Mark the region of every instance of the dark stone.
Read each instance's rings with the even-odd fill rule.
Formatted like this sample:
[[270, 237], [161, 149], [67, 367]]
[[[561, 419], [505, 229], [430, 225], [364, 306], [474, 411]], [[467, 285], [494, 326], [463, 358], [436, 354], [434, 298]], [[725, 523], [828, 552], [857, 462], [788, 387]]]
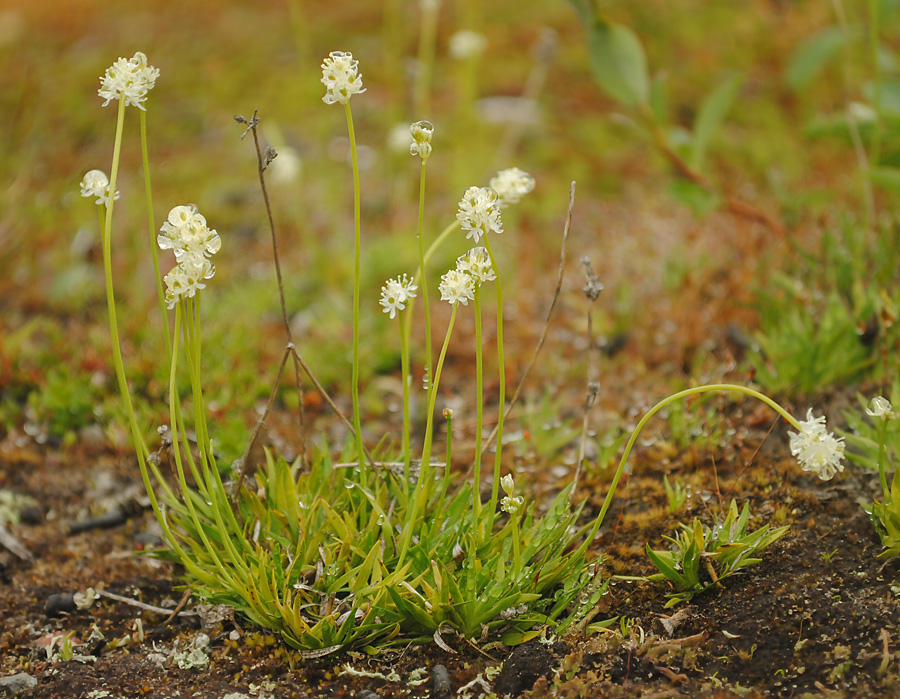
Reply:
[[74, 593], [57, 593], [49, 596], [46, 601], [45, 606], [45, 614], [49, 617], [55, 617], [67, 612], [74, 612], [77, 608], [74, 599]]
[[446, 667], [441, 664], [437, 664], [432, 667], [431, 673], [432, 681], [432, 691], [431, 696], [435, 699], [447, 699], [451, 696], [452, 690], [449, 673]]
[[19, 520], [22, 524], [31, 525], [40, 525], [44, 520], [43, 512], [38, 506], [30, 505], [22, 508], [19, 512]]

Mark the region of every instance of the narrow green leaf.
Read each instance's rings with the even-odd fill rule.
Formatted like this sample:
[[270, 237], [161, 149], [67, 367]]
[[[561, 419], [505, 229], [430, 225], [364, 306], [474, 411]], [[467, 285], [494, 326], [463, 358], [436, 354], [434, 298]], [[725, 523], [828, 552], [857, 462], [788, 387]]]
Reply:
[[733, 105], [740, 91], [743, 81], [743, 76], [734, 76], [725, 80], [710, 93], [702, 103], [695, 120], [689, 162], [695, 170], [700, 170], [710, 141], [712, 136], [721, 124]]
[[843, 31], [838, 26], [832, 26], [824, 29], [801, 44], [791, 55], [784, 75], [785, 83], [794, 91], [802, 90], [818, 77], [831, 61], [835, 59], [844, 45], [845, 39]]
[[612, 98], [625, 105], [634, 106], [648, 102], [650, 93], [650, 83], [645, 53], [637, 34], [627, 26], [613, 23], [597, 18], [589, 30], [588, 42], [590, 63], [594, 76], [601, 88]]

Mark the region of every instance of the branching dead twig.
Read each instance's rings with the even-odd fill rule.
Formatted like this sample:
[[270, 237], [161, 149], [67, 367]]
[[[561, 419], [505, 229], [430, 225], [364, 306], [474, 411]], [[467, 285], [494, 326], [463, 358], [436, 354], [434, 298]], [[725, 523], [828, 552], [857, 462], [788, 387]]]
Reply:
[[[546, 340], [549, 330], [550, 323], [558, 301], [561, 291], [565, 267], [567, 243], [574, 206], [576, 182], [572, 181], [570, 188], [570, 196], [568, 210], [565, 222], [561, 246], [560, 261], [558, 271], [557, 283], [540, 338], [524, 371], [517, 387], [506, 409], [504, 419], [508, 419], [513, 408], [519, 398], [528, 377]], [[496, 425], [483, 447], [483, 452], [489, 450], [497, 436], [498, 429]], [[474, 469], [470, 468], [470, 475]]]
[[[354, 427], [331, 398], [297, 350], [293, 343], [289, 343], [285, 348], [273, 387], [262, 415], [256, 425], [242, 457], [240, 461], [241, 467], [240, 474], [232, 496], [232, 508], [237, 509], [237, 501], [246, 476], [249, 456], [274, 402], [283, 374], [288, 357], [292, 356], [296, 364], [300, 366], [309, 379], [335, 414], [355, 437]], [[365, 457], [374, 468], [375, 463], [373, 457], [364, 446]]]
[[[287, 338], [289, 344], [293, 344], [293, 339], [287, 312], [274, 220], [266, 186], [264, 173], [270, 163], [277, 157], [277, 153], [273, 147], [267, 146], [264, 159], [260, 145], [258, 134], [258, 127], [260, 120], [257, 115], [259, 110], [254, 110], [253, 115], [249, 120], [237, 114], [234, 118], [236, 122], [248, 126], [239, 138], [243, 139], [248, 131], [252, 133], [258, 161], [258, 175], [270, 230], [283, 322]], [[298, 393], [300, 432], [300, 453], [303, 464], [307, 464], [307, 452], [306, 448], [307, 440], [303, 389], [301, 383], [300, 365], [295, 355], [294, 362], [296, 385]]]
[[600, 385], [597, 378], [594, 358], [595, 343], [593, 327], [593, 307], [600, 293], [604, 288], [597, 275], [593, 271], [589, 257], [582, 257], [582, 264], [585, 268], [586, 280], [583, 290], [588, 301], [587, 327], [588, 331], [588, 345], [587, 390], [585, 400], [582, 430], [578, 459], [572, 487], [569, 497], [571, 504], [582, 471], [585, 457], [590, 413], [599, 393]]

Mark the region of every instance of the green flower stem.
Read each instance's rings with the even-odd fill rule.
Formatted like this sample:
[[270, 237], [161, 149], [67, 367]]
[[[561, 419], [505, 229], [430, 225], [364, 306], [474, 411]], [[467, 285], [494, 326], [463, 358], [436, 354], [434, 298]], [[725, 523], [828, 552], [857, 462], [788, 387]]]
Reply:
[[887, 482], [885, 470], [886, 444], [887, 419], [882, 418], [879, 428], [879, 452], [878, 461], [879, 477], [886, 503], [891, 492]]
[[458, 302], [453, 305], [453, 309], [437, 364], [428, 403], [426, 428], [416, 495], [405, 524], [397, 566], [399, 568], [403, 562], [410, 543], [413, 528], [420, 510], [424, 510], [429, 490], [428, 486], [430, 475], [430, 462], [433, 437], [434, 413], [437, 391], [444, 362], [455, 322], [458, 306]]
[[452, 411], [445, 408], [444, 415], [446, 420], [447, 430], [447, 437], [445, 462], [441, 493], [439, 501], [438, 509], [442, 511], [448, 490], [451, 475], [452, 453], [452, 441], [453, 437], [452, 428]]
[[357, 147], [351, 109], [348, 101], [344, 103], [351, 151], [354, 197], [354, 231], [355, 249], [354, 272], [353, 317], [352, 399], [353, 405], [353, 423], [355, 432], [357, 456], [360, 470], [360, 482], [365, 484], [366, 462], [362, 434], [359, 397], [359, 346], [360, 342], [359, 331], [360, 284], [361, 268], [361, 238], [360, 185], [358, 157]]
[[474, 294], [475, 329], [476, 369], [476, 414], [474, 472], [473, 509], [475, 520], [479, 520], [482, 509], [480, 493], [482, 448], [483, 416], [483, 360], [482, 313], [480, 285], [476, 283]]
[[[497, 344], [499, 395], [498, 404], [498, 421], [496, 432], [495, 462], [494, 467], [492, 490], [492, 495], [489, 507], [487, 533], [491, 532], [495, 516], [499, 492], [505, 410], [505, 392], [506, 388], [505, 373], [505, 364], [503, 338], [503, 310], [502, 291], [499, 270], [491, 248], [489, 237], [484, 235], [485, 246], [491, 261], [492, 268], [496, 277], [495, 281], [497, 302], [497, 328], [496, 332]], [[477, 435], [477, 439], [481, 440], [481, 435]]]
[[[447, 226], [432, 243], [425, 253], [413, 278], [413, 283], [421, 286], [426, 266], [437, 250], [446, 240], [460, 225], [460, 221], [457, 220]], [[407, 307], [408, 311], [404, 327], [408, 339], [410, 337], [412, 318], [412, 310], [415, 304], [415, 296], [409, 300]]]
[[410, 489], [410, 466], [411, 458], [410, 435], [411, 431], [410, 418], [410, 380], [409, 357], [409, 343], [403, 327], [403, 320], [401, 316], [398, 320], [400, 327], [401, 359], [402, 394], [403, 414], [403, 426], [402, 443], [404, 466], [404, 478], [406, 489]]
[[165, 295], [162, 276], [160, 272], [158, 250], [156, 239], [156, 226], [155, 226], [148, 152], [147, 126], [146, 110], [139, 110], [140, 116], [141, 145], [149, 228], [151, 251], [158, 295], [158, 301], [163, 323], [164, 334], [168, 352], [167, 357], [171, 357], [172, 349], [166, 309]]
[[[517, 579], [521, 573], [522, 569], [520, 546], [519, 517], [519, 511], [510, 514], [510, 522], [513, 529], [512, 535], [513, 547], [513, 555], [514, 571], [513, 580]], [[520, 507], [524, 508], [524, 504]]]
[[710, 384], [680, 391], [662, 400], [649, 410], [639, 422], [628, 441], [600, 512], [584, 541], [576, 552], [576, 556], [583, 554], [601, 526], [614, 496], [618, 484], [622, 477], [627, 460], [638, 436], [651, 417], [664, 407], [680, 399], [699, 394], [718, 391], [733, 391], [746, 394], [759, 400], [766, 404], [774, 410], [796, 429], [801, 432], [801, 427], [798, 421], [777, 403], [765, 395], [747, 387], [734, 384]]
[[[424, 221], [426, 169], [426, 163], [424, 159], [421, 164], [420, 179], [418, 222], [417, 233], [419, 253], [419, 269], [423, 278], [425, 273], [427, 260], [424, 251]], [[432, 341], [429, 296], [427, 283], [421, 284], [424, 307], [425, 333], [425, 366], [426, 374], [430, 379], [432, 376]], [[409, 313], [410, 319], [413, 314]]]
[[[173, 432], [172, 447], [178, 479], [182, 494], [182, 500], [186, 506], [196, 532], [199, 533], [205, 551], [211, 558], [220, 576], [232, 586], [239, 587], [236, 582], [222, 562], [215, 547], [211, 544], [194, 506], [194, 497], [187, 483], [181, 453], [178, 443], [176, 405], [179, 401], [176, 382], [178, 358], [177, 335], [173, 341], [173, 350], [170, 368], [169, 387], [170, 419]], [[224, 535], [220, 537], [224, 547], [236, 568], [247, 567], [234, 548], [221, 519], [218, 508], [213, 507], [217, 522], [217, 530]], [[188, 334], [189, 320], [186, 316], [186, 304], [183, 299], [176, 305], [175, 327], [176, 333], [183, 323], [187, 343], [189, 343]]]
[[[119, 99], [113, 157], [110, 173], [109, 195], [102, 230], [102, 248], [108, 311], [114, 367], [121, 396], [124, 403], [143, 481], [158, 521], [164, 519], [150, 481], [147, 464], [150, 454], [138, 427], [127, 382], [119, 337], [112, 273], [111, 248], [111, 236], [114, 205], [114, 194], [116, 190], [123, 132], [124, 127], [125, 101], [124, 96]], [[154, 468], [155, 474], [159, 472]]]

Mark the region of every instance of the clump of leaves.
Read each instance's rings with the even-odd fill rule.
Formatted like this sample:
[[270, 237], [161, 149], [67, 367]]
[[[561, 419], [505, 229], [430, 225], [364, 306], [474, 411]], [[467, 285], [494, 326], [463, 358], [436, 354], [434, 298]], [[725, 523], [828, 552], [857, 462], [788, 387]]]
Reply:
[[[900, 421], [894, 420], [884, 421], [876, 418], [867, 410], [869, 402], [864, 396], [858, 395], [860, 410], [848, 410], [843, 413], [849, 430], [839, 432], [853, 449], [847, 452], [850, 460], [865, 468], [877, 470], [881, 452], [884, 448], [884, 457], [888, 463], [896, 463], [900, 457]], [[890, 396], [890, 402], [894, 405], [900, 405], [900, 379], [895, 379]]]
[[756, 367], [756, 380], [769, 391], [782, 392], [794, 390], [808, 395], [824, 387], [860, 378], [874, 363], [873, 347], [864, 343], [859, 330], [860, 320], [853, 308], [836, 292], [832, 292], [819, 304], [805, 303], [795, 282], [782, 280], [783, 288], [793, 293], [789, 301], [781, 300], [772, 304], [778, 309], [776, 313], [763, 314], [761, 331], [755, 336], [759, 346], [750, 356]]
[[[739, 515], [736, 502], [732, 500], [725, 520], [709, 529], [696, 517], [692, 526], [681, 524], [681, 531], [674, 537], [663, 537], [673, 544], [672, 551], [654, 550], [646, 546], [647, 554], [660, 573], [649, 576], [650, 581], [671, 583], [676, 591], [667, 595], [669, 599], [665, 606], [670, 607], [689, 600], [745, 567], [762, 562], [758, 555], [762, 550], [782, 537], [789, 530], [788, 526], [772, 529], [767, 524], [752, 533], [746, 533], [750, 515], [749, 506], [745, 504]], [[700, 579], [704, 570], [709, 578]]]
[[884, 493], [884, 502], [877, 501], [863, 508], [869, 516], [876, 530], [885, 549], [877, 557], [885, 559], [900, 556], [900, 474], [900, 470], [895, 469], [890, 490]]

